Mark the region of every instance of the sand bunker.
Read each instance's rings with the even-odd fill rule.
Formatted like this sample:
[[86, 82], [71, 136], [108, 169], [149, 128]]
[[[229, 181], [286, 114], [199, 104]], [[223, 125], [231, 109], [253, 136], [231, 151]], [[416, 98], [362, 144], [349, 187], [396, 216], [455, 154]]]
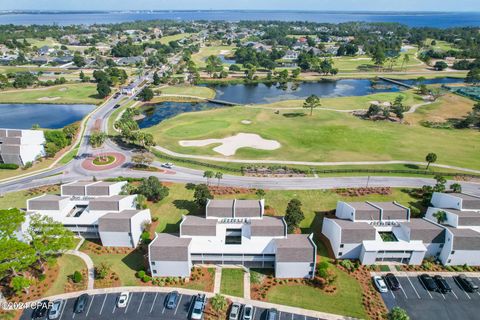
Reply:
[[248, 125], [252, 123], [252, 121], [248, 120], [242, 120], [241, 123], [244, 124]]
[[263, 150], [274, 150], [280, 148], [281, 146], [279, 142], [274, 140], [267, 140], [256, 134], [243, 133], [239, 133], [236, 135], [221, 139], [190, 140], [180, 141], [179, 140], [179, 144], [184, 147], [201, 147], [206, 146], [212, 144], [218, 144], [218, 143], [222, 144], [212, 149], [225, 156], [231, 156], [235, 154], [238, 149], [246, 147], [258, 149]]
[[60, 97], [40, 97], [42, 98], [38, 98], [37, 101], [54, 101], [60, 99]]
[[62, 88], [61, 88], [57, 91], [63, 92], [68, 90], [68, 88], [64, 87]]
[[222, 55], [227, 55], [231, 53], [231, 50], [221, 50], [219, 54]]

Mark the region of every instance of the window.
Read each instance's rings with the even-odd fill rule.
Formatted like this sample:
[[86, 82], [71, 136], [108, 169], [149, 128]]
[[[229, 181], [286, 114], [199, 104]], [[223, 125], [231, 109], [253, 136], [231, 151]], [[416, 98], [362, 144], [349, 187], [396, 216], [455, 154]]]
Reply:
[[227, 229], [226, 232], [225, 240], [225, 244], [230, 245], [238, 245], [242, 243], [242, 230], [240, 229]]
[[313, 273], [312, 271], [309, 271], [309, 274], [310, 276], [314, 274]]
[[310, 267], [314, 267], [314, 263], [310, 263]]
[[447, 263], [450, 263], [451, 261], [451, 259], [448, 259]]
[[452, 251], [451, 252], [452, 255], [456, 253], [455, 252], [454, 250]]
[[155, 265], [155, 261], [153, 261], [152, 260], [151, 265]]
[[340, 248], [344, 248], [344, 244], [340, 244]]
[[439, 247], [441, 248], [445, 247], [444, 246], [443, 242], [442, 245], [441, 243]]
[[341, 256], [342, 256], [343, 253], [341, 252], [340, 251], [338, 255]]
[[153, 274], [157, 274], [157, 271], [155, 270], [153, 270]]

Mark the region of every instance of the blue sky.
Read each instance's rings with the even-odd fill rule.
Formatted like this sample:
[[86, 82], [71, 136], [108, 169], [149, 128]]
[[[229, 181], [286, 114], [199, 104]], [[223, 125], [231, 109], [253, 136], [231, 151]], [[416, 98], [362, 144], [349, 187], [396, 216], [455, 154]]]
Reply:
[[30, 9], [41, 10], [124, 10], [132, 9], [145, 10], [196, 9], [208, 10], [213, 9], [258, 9], [263, 10], [267, 9], [288, 10], [305, 10], [370, 11], [480, 11], [480, 0], [298, 0], [294, 1], [290, 0], [178, 0], [174, 1], [170, 0], [0, 0], [0, 10], [26, 10]]

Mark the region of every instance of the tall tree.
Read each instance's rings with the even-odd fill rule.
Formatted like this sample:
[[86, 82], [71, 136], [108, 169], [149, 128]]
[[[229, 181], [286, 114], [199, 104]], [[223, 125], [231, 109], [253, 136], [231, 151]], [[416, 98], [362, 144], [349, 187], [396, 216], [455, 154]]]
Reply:
[[216, 172], [215, 175], [215, 177], [218, 181], [218, 187], [220, 183], [220, 181], [223, 177], [223, 173], [221, 172]]
[[214, 172], [209, 170], [208, 170], [204, 172], [203, 177], [207, 179], [207, 185], [209, 185], [209, 180], [214, 177]]
[[151, 176], [143, 179], [140, 185], [137, 189], [138, 193], [143, 195], [150, 201], [156, 202], [160, 201], [169, 195], [169, 189], [161, 184], [157, 177]]
[[437, 155], [434, 153], [428, 153], [425, 159], [427, 162], [428, 163], [426, 169], [428, 170], [431, 163], [432, 163], [436, 162], [437, 158]]
[[21, 225], [25, 220], [25, 214], [20, 210], [16, 208], [12, 208], [10, 209], [6, 209], [0, 210], [0, 239], [9, 239], [15, 237], [15, 231], [18, 230]]
[[304, 214], [301, 208], [302, 204], [300, 200], [296, 199], [291, 199], [293, 200], [290, 200], [287, 206], [285, 218], [285, 222], [287, 223], [288, 231], [290, 233], [292, 233], [299, 225], [304, 219]]
[[434, 217], [437, 219], [437, 223], [441, 224], [447, 220], [447, 213], [441, 209], [433, 214], [433, 218]]
[[11, 238], [13, 239], [2, 239], [0, 242], [0, 279], [4, 278], [11, 275], [15, 276], [19, 273], [29, 268], [37, 259], [35, 254], [35, 250], [28, 244], [24, 242]]
[[305, 101], [303, 105], [303, 108], [310, 109], [310, 115], [311, 117], [313, 113], [313, 109], [318, 107], [321, 106], [320, 100], [318, 96], [314, 95], [310, 95]]
[[194, 200], [197, 205], [203, 209], [206, 205], [209, 199], [213, 199], [213, 196], [210, 191], [207, 185], [203, 184], [200, 184], [195, 186], [194, 193]]

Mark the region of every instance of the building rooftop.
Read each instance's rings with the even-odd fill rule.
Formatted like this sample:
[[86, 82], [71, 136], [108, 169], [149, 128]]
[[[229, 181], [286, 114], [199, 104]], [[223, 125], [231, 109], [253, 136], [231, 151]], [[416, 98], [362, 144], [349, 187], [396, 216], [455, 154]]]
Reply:
[[108, 213], [104, 215], [98, 219], [98, 226], [100, 232], [131, 232], [131, 225], [130, 221], [132, 217], [133, 217], [141, 211], [139, 210], [126, 210], [116, 213], [114, 212]]
[[190, 238], [181, 238], [176, 235], [165, 233], [161, 233], [156, 235], [155, 239], [150, 243], [149, 248], [149, 259], [152, 261], [187, 261], [189, 258], [189, 252], [188, 248], [190, 244], [191, 240]]
[[182, 227], [185, 226], [194, 226], [192, 227], [199, 226], [216, 226], [217, 222], [217, 220], [209, 219], [207, 219], [204, 217], [190, 215], [186, 215], [182, 223]]
[[447, 227], [450, 232], [454, 235], [453, 242], [453, 250], [478, 250], [480, 247], [480, 233], [471, 229], [467, 228], [459, 228]]
[[364, 240], [376, 240], [376, 228], [366, 222], [354, 222], [349, 220], [345, 220], [336, 218], [328, 218], [332, 220], [341, 227], [341, 243], [360, 243]]
[[372, 204], [382, 209], [382, 219], [385, 220], [407, 220], [408, 218], [408, 214], [409, 210], [406, 208], [396, 203], [392, 202], [369, 202]]
[[316, 253], [316, 248], [311, 240], [309, 235], [303, 234], [290, 234], [287, 239], [275, 239], [276, 251], [276, 262], [310, 262], [314, 261]]
[[467, 194], [463, 193], [451, 193], [450, 195], [458, 197], [462, 199], [462, 209], [468, 209], [466, 210], [476, 209], [480, 209], [480, 196]]
[[409, 228], [410, 232], [410, 240], [420, 240], [426, 243], [444, 243], [445, 239], [445, 232], [444, 228], [440, 226], [425, 219], [415, 218], [407, 222], [405, 222], [399, 224]]
[[372, 205], [367, 202], [348, 202], [347, 204], [355, 209], [355, 220], [379, 220], [380, 218], [380, 209]]

